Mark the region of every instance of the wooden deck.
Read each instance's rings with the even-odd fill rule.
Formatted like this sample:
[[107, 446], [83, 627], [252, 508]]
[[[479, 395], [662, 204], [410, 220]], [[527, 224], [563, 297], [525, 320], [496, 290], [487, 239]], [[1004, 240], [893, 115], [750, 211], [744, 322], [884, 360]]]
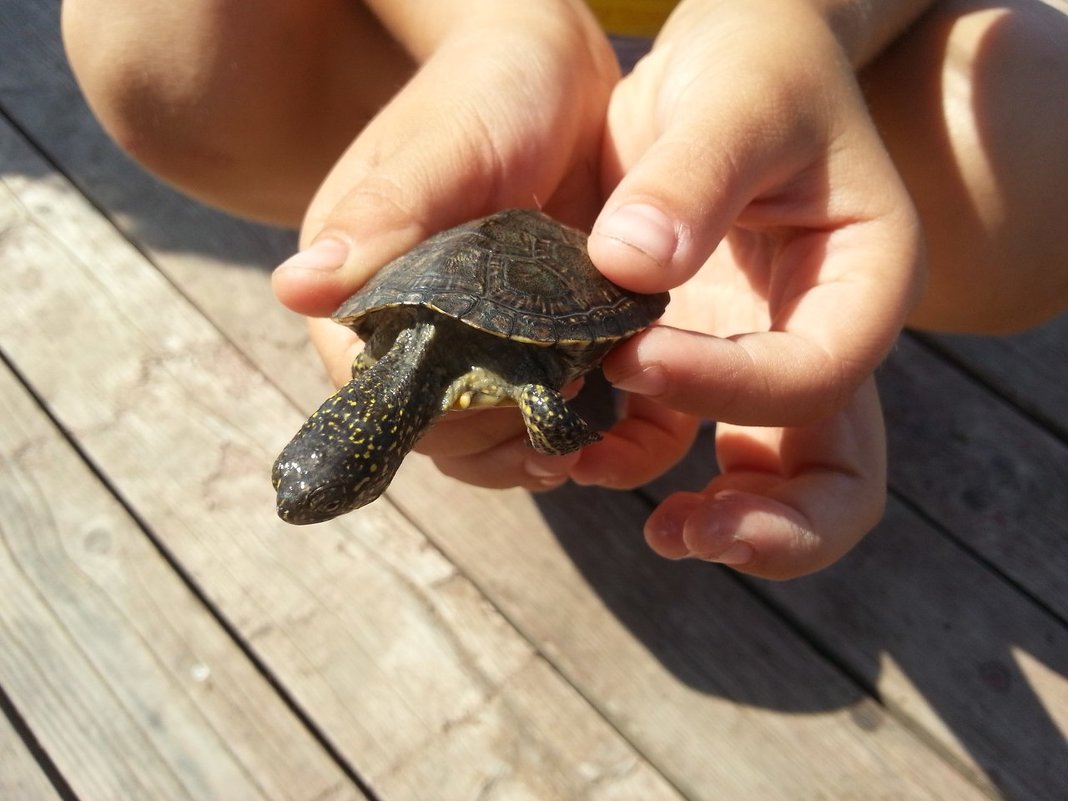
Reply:
[[1068, 792], [1068, 318], [1022, 337], [993, 340], [906, 337], [881, 374], [892, 449], [892, 497], [885, 521], [854, 554], [823, 574], [783, 584], [749, 580], [712, 566], [663, 562], [646, 551], [639, 531], [654, 498], [672, 486], [694, 486], [710, 468], [708, 441], [671, 476], [639, 494], [568, 488], [544, 496], [475, 490], [441, 478], [425, 460], [411, 459], [383, 501], [329, 525], [297, 530], [274, 519], [270, 461], [327, 388], [299, 321], [276, 305], [268, 288], [269, 269], [293, 248], [293, 236], [224, 218], [164, 190], [117, 154], [87, 113], [67, 70], [57, 34], [57, 0], [5, 0], [0, 8], [0, 595], [0, 798], [4, 801], [342, 801], [547, 801], [976, 800], [1059, 801]]

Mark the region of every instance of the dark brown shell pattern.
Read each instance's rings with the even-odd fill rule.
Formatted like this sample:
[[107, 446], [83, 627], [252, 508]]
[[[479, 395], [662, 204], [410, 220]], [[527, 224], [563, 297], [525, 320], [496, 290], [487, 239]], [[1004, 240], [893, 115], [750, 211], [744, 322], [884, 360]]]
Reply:
[[495, 335], [538, 345], [586, 345], [616, 341], [641, 330], [663, 313], [668, 301], [667, 293], [648, 295], [628, 291], [609, 281], [595, 268], [586, 253], [586, 234], [561, 224], [541, 212], [529, 209], [511, 209], [441, 232], [383, 267], [364, 287], [345, 302], [333, 316], [337, 322], [358, 329], [361, 319], [380, 310], [400, 306], [423, 306]]

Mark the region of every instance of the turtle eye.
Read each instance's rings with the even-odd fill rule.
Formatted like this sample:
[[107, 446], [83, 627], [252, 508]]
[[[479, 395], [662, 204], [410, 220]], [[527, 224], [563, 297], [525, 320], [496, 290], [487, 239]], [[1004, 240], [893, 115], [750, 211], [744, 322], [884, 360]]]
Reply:
[[315, 490], [308, 499], [308, 508], [315, 511], [324, 521], [344, 511], [346, 504], [345, 497], [336, 487], [324, 486]]

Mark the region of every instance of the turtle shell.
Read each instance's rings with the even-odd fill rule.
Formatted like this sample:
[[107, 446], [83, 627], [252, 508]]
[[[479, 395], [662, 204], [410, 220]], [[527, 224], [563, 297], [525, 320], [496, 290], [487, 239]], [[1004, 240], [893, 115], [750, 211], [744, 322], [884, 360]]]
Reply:
[[382, 268], [333, 315], [337, 322], [361, 330], [361, 321], [379, 311], [402, 306], [422, 306], [461, 321], [477, 329], [512, 340], [539, 345], [587, 345], [612, 342], [638, 332], [662, 314], [668, 302], [668, 293], [649, 295], [628, 291], [607, 280], [594, 266], [586, 254], [586, 235], [532, 209], [510, 209], [438, 233]]

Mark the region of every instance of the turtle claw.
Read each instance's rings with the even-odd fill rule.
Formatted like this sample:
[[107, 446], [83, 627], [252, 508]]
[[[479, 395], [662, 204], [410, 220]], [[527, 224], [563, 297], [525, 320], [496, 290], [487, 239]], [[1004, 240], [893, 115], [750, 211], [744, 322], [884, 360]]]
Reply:
[[592, 430], [582, 418], [568, 407], [564, 398], [560, 393], [545, 385], [531, 384], [523, 387], [517, 401], [525, 423], [531, 443], [536, 450], [547, 455], [565, 455], [601, 439], [601, 435]]

